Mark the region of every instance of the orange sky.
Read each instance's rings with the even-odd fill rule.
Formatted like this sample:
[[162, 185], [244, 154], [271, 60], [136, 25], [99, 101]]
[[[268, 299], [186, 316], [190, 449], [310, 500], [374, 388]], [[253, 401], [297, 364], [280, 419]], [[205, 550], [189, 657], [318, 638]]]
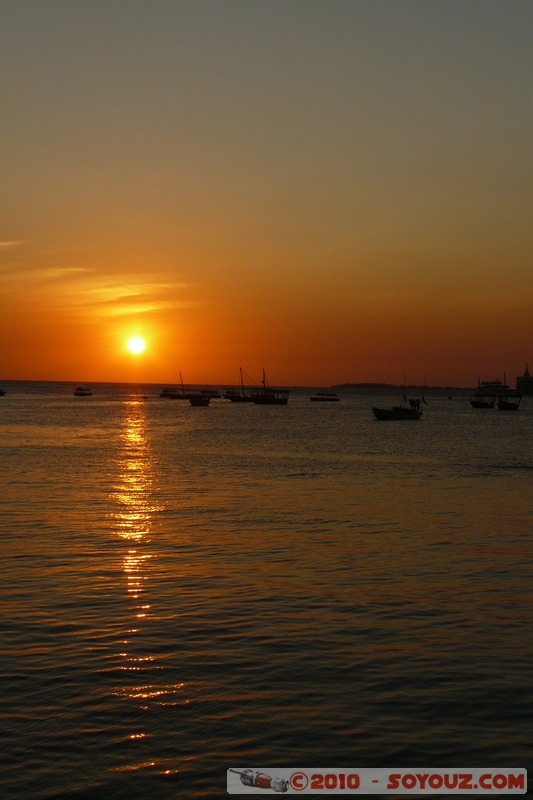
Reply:
[[[530, 31], [533, 13], [529, 2], [487, 3], [295, 0], [291, 3], [111, 0], [105, 4], [58, 3], [25, 3], [6, 6], [0, 44], [8, 88], [4, 105], [6, 162], [1, 186], [0, 289], [2, 298], [0, 379], [176, 382], [180, 369], [188, 383], [236, 383], [240, 366], [258, 379], [264, 365], [271, 384], [324, 385], [342, 382], [412, 382], [472, 386], [478, 378], [515, 377], [533, 357], [531, 182]], [[133, 334], [146, 338], [146, 352], [134, 357], [125, 345]]]

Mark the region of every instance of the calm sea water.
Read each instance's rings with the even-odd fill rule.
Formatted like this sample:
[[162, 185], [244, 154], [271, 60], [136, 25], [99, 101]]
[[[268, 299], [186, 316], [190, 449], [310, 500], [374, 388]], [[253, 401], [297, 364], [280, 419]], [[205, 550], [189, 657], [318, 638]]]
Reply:
[[215, 401], [206, 409], [159, 398], [155, 387], [99, 386], [91, 398], [73, 398], [72, 388], [57, 384], [11, 384], [0, 402], [1, 679], [2, 757], [0, 795], [19, 800], [217, 798], [226, 794], [226, 768], [234, 766], [408, 767], [437, 766], [527, 767], [531, 757], [532, 657], [533, 400], [525, 397], [519, 412], [472, 411], [465, 396], [433, 397], [420, 422], [376, 422], [370, 406], [397, 399], [346, 392], [339, 404], [311, 404], [304, 390], [293, 392], [287, 408], [260, 407]]

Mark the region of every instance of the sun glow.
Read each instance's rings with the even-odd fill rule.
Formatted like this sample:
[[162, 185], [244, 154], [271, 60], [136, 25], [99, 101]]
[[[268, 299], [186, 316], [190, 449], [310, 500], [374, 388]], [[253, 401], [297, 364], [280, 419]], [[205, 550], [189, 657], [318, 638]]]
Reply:
[[142, 353], [145, 349], [145, 342], [142, 338], [138, 337], [134, 337], [128, 340], [127, 346], [130, 352], [134, 354], [138, 354]]

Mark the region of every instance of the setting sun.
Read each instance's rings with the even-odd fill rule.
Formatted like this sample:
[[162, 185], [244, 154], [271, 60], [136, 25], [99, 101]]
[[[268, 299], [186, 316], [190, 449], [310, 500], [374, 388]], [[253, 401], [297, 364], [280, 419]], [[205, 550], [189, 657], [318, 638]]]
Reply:
[[143, 339], [139, 337], [132, 337], [128, 342], [128, 348], [132, 354], [139, 354], [143, 352], [145, 348], [145, 343]]

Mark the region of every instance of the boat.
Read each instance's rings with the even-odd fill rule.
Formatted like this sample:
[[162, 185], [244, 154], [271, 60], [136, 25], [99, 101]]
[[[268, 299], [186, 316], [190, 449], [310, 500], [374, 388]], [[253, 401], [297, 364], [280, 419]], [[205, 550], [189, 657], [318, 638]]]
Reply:
[[240, 369], [240, 380], [241, 386], [240, 390], [232, 388], [226, 390], [226, 391], [223, 395], [224, 398], [229, 400], [232, 402], [242, 403], [243, 402], [252, 402], [253, 400], [250, 391], [246, 391], [244, 386], [243, 373], [242, 366]]
[[478, 386], [469, 399], [471, 406], [476, 409], [490, 409], [494, 408], [496, 397], [495, 391], [497, 391], [497, 386], [502, 386], [500, 381], [487, 382], [481, 383], [478, 378]]
[[73, 392], [74, 396], [81, 397], [85, 397], [92, 396], [92, 391], [88, 388], [79, 386]]
[[476, 409], [490, 408], [494, 408], [496, 397], [489, 395], [478, 394], [477, 392], [470, 397], [469, 401], [472, 407]]
[[192, 392], [187, 395], [191, 406], [205, 407], [210, 404], [211, 396], [200, 391], [201, 392]]
[[277, 389], [270, 387], [267, 383], [265, 371], [263, 367], [263, 372], [262, 383], [260, 387], [252, 387], [250, 390], [250, 395], [253, 403], [257, 405], [286, 405], [288, 402], [290, 391], [282, 389]]
[[181, 371], [179, 372], [180, 378], [180, 388], [166, 388], [161, 391], [160, 396], [162, 398], [178, 400], [189, 400], [189, 393], [185, 392]]
[[386, 409], [382, 408], [373, 407], [373, 413], [377, 420], [417, 420], [421, 418], [422, 414], [421, 404], [428, 405], [424, 398], [407, 398], [403, 396], [401, 405]]
[[496, 379], [489, 381], [480, 382], [478, 378], [478, 386], [476, 390], [476, 394], [488, 395], [497, 397], [503, 393], [509, 388], [507, 384], [498, 379]]
[[478, 385], [476, 389], [472, 394], [469, 399], [471, 406], [476, 409], [490, 409], [494, 408], [497, 399], [509, 388], [498, 379], [481, 382], [478, 377]]
[[504, 377], [505, 391], [498, 397], [497, 404], [499, 410], [509, 411], [510, 410], [518, 410], [521, 400], [521, 395], [517, 390], [509, 389], [505, 384], [505, 374]]
[[310, 396], [309, 399], [316, 402], [338, 402], [340, 399], [336, 393], [323, 391], [319, 391]]
[[497, 404], [499, 410], [518, 410], [521, 400], [521, 395], [514, 395], [508, 394], [498, 399]]
[[183, 393], [176, 388], [166, 388], [161, 391], [159, 396], [162, 398], [173, 399], [185, 399]]
[[251, 395], [242, 394], [240, 390], [231, 388], [226, 390], [226, 391], [223, 395], [224, 398], [229, 400], [232, 402], [252, 402], [252, 398]]

